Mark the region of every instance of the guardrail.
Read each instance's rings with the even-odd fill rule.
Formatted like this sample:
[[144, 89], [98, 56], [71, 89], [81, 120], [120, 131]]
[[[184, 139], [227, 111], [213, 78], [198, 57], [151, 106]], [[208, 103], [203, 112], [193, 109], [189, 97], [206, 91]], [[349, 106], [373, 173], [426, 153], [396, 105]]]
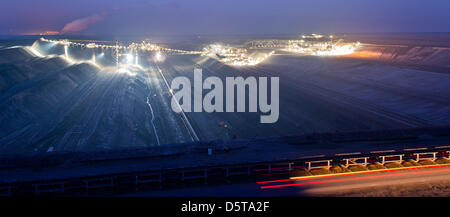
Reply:
[[[394, 162], [392, 163], [399, 163], [403, 162], [403, 158], [404, 154], [398, 154], [396, 155], [384, 155], [379, 157], [382, 159], [381, 165], [382, 164]], [[388, 158], [388, 160], [385, 159]], [[393, 158], [395, 159], [392, 159]], [[399, 159], [396, 159], [397, 158]]]

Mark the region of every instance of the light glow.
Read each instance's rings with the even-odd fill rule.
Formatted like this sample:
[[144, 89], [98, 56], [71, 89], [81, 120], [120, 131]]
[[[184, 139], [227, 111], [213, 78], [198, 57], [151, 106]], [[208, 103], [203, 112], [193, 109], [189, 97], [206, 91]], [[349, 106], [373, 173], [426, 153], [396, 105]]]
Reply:
[[127, 61], [129, 64], [133, 62], [133, 55], [130, 53], [126, 55]]
[[156, 62], [160, 62], [164, 61], [165, 58], [164, 57], [161, 52], [158, 51], [158, 53], [157, 51], [154, 57], [154, 61]]
[[351, 172], [333, 174], [317, 175], [302, 176], [296, 177], [291, 177], [288, 179], [273, 180], [263, 181], [257, 182], [257, 184], [263, 184], [281, 182], [287, 182], [301, 180], [312, 179], [316, 179], [334, 177], [346, 176], [357, 175], [366, 174], [381, 173], [397, 171], [415, 170], [420, 169], [437, 168], [446, 167], [450, 167], [450, 164], [446, 164], [442, 165], [419, 166], [403, 168], [400, 168], [382, 169], [365, 171]]
[[[312, 34], [310, 35], [302, 35], [300, 40], [285, 40], [285, 44], [281, 46], [261, 47], [269, 51], [254, 51], [255, 47], [233, 46], [225, 46], [217, 43], [205, 46], [202, 51], [191, 51], [176, 49], [162, 47], [147, 40], [137, 43], [133, 42], [126, 46], [122, 46], [115, 42], [115, 45], [111, 44], [99, 44], [96, 42], [106, 42], [104, 41], [82, 40], [49, 40], [44, 38], [40, 38], [41, 41], [52, 43], [56, 43], [65, 47], [65, 53], [66, 59], [70, 60], [67, 50], [68, 46], [83, 47], [93, 49], [101, 48], [103, 51], [108, 49], [112, 50], [120, 56], [125, 55], [127, 64], [133, 64], [133, 57], [132, 52], [136, 53], [134, 64], [138, 65], [138, 52], [154, 52], [153, 61], [157, 62], [161, 62], [165, 60], [164, 54], [198, 54], [206, 57], [213, 58], [225, 64], [235, 66], [254, 66], [263, 62], [275, 53], [275, 49], [296, 53], [302, 55], [325, 56], [332, 56], [351, 55], [360, 47], [360, 42], [351, 43], [345, 42], [341, 39], [336, 40], [336, 37], [332, 35], [327, 36], [319, 34]], [[119, 64], [118, 60], [115, 61]], [[268, 48], [273, 50], [268, 50]]]
[[392, 174], [386, 174], [370, 176], [356, 177], [352, 178], [348, 178], [333, 180], [326, 180], [316, 181], [297, 183], [286, 184], [267, 186], [262, 186], [259, 188], [264, 189], [276, 188], [285, 187], [299, 186], [306, 185], [319, 184], [324, 183], [341, 182], [358, 180], [369, 179], [387, 177], [388, 177], [417, 174], [425, 174], [442, 172], [446, 172], [450, 171], [450, 169], [443, 169], [443, 170], [423, 171], [408, 172], [404, 173]]
[[359, 42], [349, 43], [345, 43], [341, 40], [333, 40], [334, 36], [332, 35], [326, 37], [323, 35], [313, 34], [309, 36], [302, 35], [302, 40], [290, 40], [288, 46], [283, 50], [296, 53], [303, 55], [324, 56], [333, 56], [348, 55], [353, 53], [359, 48], [360, 44]]
[[203, 50], [203, 54], [202, 55], [210, 57], [218, 60], [228, 65], [239, 66], [253, 66], [258, 64], [262, 62], [272, 55], [275, 52], [273, 51], [266, 53], [261, 52], [249, 54], [248, 50], [243, 48], [237, 48], [229, 46], [225, 46], [218, 44], [207, 45]]

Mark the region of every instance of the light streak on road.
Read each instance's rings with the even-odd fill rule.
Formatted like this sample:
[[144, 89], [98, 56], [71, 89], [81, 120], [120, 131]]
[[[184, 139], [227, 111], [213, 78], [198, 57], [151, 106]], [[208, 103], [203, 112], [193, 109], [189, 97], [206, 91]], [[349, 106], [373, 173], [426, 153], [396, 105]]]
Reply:
[[356, 177], [352, 178], [348, 178], [332, 180], [326, 180], [307, 182], [298, 183], [284, 184], [278, 185], [264, 186], [259, 187], [262, 189], [278, 188], [285, 187], [297, 186], [308, 185], [325, 183], [342, 182], [358, 180], [370, 179], [386, 177], [390, 177], [407, 175], [418, 174], [428, 174], [433, 173], [446, 172], [450, 171], [450, 169], [441, 169], [443, 170], [423, 171], [419, 171], [403, 173], [395, 174], [387, 174], [370, 176]]
[[445, 164], [441, 165], [420, 166], [413, 167], [401, 168], [383, 169], [366, 171], [352, 172], [334, 174], [318, 175], [304, 176], [296, 177], [292, 177], [288, 179], [273, 180], [256, 182], [259, 184], [274, 183], [279, 182], [286, 182], [299, 180], [312, 179], [324, 178], [335, 177], [344, 176], [357, 175], [366, 174], [379, 173], [397, 171], [413, 170], [418, 169], [440, 168], [445, 167], [450, 167], [450, 164]]

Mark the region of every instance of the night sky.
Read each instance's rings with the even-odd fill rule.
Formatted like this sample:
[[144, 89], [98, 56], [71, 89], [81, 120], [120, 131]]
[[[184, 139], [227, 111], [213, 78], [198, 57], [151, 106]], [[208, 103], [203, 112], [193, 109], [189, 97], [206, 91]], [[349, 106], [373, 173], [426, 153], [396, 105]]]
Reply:
[[129, 35], [150, 34], [161, 35], [168, 34], [173, 35], [196, 34], [290, 34], [314, 32], [327, 33], [389, 32], [450, 32], [450, 0], [271, 0], [126, 0], [0, 0], [0, 34], [30, 34], [48, 31], [57, 31], [66, 34], [118, 34]]

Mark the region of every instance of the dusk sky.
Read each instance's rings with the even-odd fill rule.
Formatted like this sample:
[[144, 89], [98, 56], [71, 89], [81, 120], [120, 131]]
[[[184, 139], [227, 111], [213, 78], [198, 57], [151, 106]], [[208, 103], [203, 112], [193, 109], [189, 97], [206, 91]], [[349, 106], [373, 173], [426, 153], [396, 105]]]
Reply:
[[0, 0], [0, 34], [29, 34], [50, 31], [56, 31], [68, 34], [125, 34], [129, 35], [150, 34], [162, 35], [167, 34], [282, 34], [315, 32], [330, 33], [357, 32], [450, 32], [450, 0], [348, 0], [344, 1], [334, 0], [228, 0], [224, 1], [212, 0], [63, 0]]

